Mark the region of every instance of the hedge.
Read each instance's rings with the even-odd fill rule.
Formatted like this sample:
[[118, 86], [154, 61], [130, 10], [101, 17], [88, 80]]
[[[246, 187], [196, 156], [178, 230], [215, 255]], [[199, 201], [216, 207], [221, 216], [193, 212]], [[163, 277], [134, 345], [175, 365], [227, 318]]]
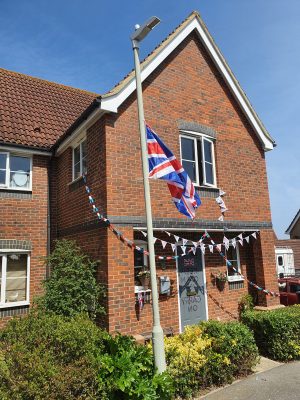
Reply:
[[255, 340], [261, 354], [274, 360], [285, 361], [296, 360], [300, 359], [300, 304], [271, 311], [248, 311], [242, 314], [242, 320], [254, 333]]

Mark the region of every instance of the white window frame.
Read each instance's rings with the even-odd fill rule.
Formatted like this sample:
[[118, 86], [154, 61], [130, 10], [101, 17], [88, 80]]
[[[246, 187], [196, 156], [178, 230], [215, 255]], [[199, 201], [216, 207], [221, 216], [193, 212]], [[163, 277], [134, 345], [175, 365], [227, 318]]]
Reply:
[[[86, 137], [84, 137], [78, 142], [74, 146], [72, 150], [72, 181], [74, 181], [81, 178], [81, 177], [83, 173], [82, 153], [82, 143], [86, 141]], [[75, 177], [75, 148], [76, 150], [79, 146], [80, 152], [80, 176], [76, 178]]]
[[[17, 191], [32, 191], [32, 167], [33, 163], [32, 160], [32, 156], [26, 154], [14, 152], [10, 152], [2, 151], [0, 149], [0, 154], [5, 154], [6, 156], [6, 180], [5, 184], [0, 184], [0, 189], [3, 189]], [[21, 187], [11, 187], [10, 184], [10, 157], [13, 156], [19, 157], [28, 158], [30, 162], [30, 170], [29, 177], [30, 183], [29, 181], [29, 186], [25, 188]]]
[[[226, 271], [228, 282], [244, 281], [244, 278], [240, 275], [239, 274], [235, 275], [228, 276], [228, 270], [230, 267], [228, 268], [227, 266], [227, 273]], [[238, 271], [241, 275], [241, 269], [240, 256], [239, 246], [237, 242], [235, 248], [237, 256], [237, 263]], [[225, 254], [227, 258], [227, 252], [225, 248]]]
[[[196, 132], [183, 132], [179, 134], [180, 154], [181, 164], [183, 159], [182, 156], [182, 151], [181, 138], [190, 139], [194, 141], [194, 148], [196, 168], [196, 181], [192, 181], [194, 185], [200, 187], [210, 187], [217, 188], [216, 172], [215, 153], [214, 140], [207, 135]], [[206, 180], [205, 166], [204, 155], [204, 147], [203, 142], [204, 140], [209, 141], [212, 146], [213, 175], [214, 179], [214, 184], [207, 183]], [[201, 184], [199, 177], [198, 149], [197, 144], [198, 141], [201, 141], [201, 147], [202, 169], [203, 181]], [[185, 161], [191, 161], [190, 159]]]
[[[202, 166], [203, 178], [203, 182], [205, 186], [216, 187], [216, 177], [215, 158], [214, 144], [213, 140], [209, 139], [206, 137], [202, 137], [201, 149], [202, 155]], [[212, 163], [213, 175], [214, 183], [212, 184], [207, 182], [206, 178], [206, 174], [205, 165], [206, 162], [210, 164], [212, 164], [205, 160], [204, 143], [204, 141], [206, 141], [210, 143], [212, 147], [211, 146], [212, 155], [211, 153], [212, 159]]]
[[[1, 288], [0, 293], [0, 308], [8, 308], [20, 306], [25, 305], [29, 305], [30, 303], [29, 299], [30, 293], [30, 253], [23, 250], [5, 250], [0, 252], [0, 257], [2, 257], [2, 264], [0, 264], [0, 268], [2, 269]], [[26, 300], [22, 301], [14, 302], [5, 302], [6, 287], [7, 265], [7, 257], [12, 254], [27, 255], [27, 268], [26, 291]]]

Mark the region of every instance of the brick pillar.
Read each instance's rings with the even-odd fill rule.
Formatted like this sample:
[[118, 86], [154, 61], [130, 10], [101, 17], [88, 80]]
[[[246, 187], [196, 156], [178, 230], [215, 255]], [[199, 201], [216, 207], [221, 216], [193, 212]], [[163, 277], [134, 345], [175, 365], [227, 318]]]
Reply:
[[[278, 292], [278, 284], [276, 271], [274, 234], [272, 230], [261, 230], [256, 241], [254, 242], [253, 247], [254, 264], [255, 268], [256, 281], [257, 285], [272, 291]], [[258, 291], [258, 302], [260, 306], [275, 306], [279, 304], [279, 298], [270, 296]]]
[[[135, 313], [134, 275], [134, 252], [119, 240], [115, 236], [112, 232], [108, 231], [108, 289], [107, 293], [108, 315], [108, 328], [110, 333], [117, 332], [126, 333], [130, 333], [131, 329], [132, 320]], [[133, 241], [133, 229], [120, 227], [120, 229], [125, 237]]]

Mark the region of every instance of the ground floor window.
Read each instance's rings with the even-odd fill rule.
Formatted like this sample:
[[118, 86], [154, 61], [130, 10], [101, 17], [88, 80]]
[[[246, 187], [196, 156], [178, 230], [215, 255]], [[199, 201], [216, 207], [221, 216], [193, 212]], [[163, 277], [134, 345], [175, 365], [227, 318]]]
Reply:
[[228, 281], [230, 282], [235, 281], [239, 281], [243, 280], [243, 279], [240, 274], [242, 273], [241, 270], [240, 262], [239, 249], [238, 244], [236, 244], [236, 247], [230, 246], [226, 252], [226, 256], [228, 260], [231, 264], [233, 268], [229, 267], [228, 267], [227, 271]]
[[0, 307], [25, 304], [29, 302], [29, 278], [30, 258], [29, 254], [13, 253], [8, 253], [6, 254], [0, 253]]

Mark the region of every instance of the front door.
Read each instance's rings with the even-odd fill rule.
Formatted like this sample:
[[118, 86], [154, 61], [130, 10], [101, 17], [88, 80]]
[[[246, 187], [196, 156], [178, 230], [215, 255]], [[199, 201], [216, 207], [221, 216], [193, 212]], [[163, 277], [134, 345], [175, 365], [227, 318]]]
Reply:
[[181, 331], [183, 331], [185, 326], [196, 324], [202, 320], [207, 320], [207, 300], [205, 288], [205, 274], [203, 269], [202, 256], [201, 250], [198, 248], [195, 256], [192, 252], [186, 255], [179, 257], [177, 261], [178, 275], [179, 303], [180, 313]]

